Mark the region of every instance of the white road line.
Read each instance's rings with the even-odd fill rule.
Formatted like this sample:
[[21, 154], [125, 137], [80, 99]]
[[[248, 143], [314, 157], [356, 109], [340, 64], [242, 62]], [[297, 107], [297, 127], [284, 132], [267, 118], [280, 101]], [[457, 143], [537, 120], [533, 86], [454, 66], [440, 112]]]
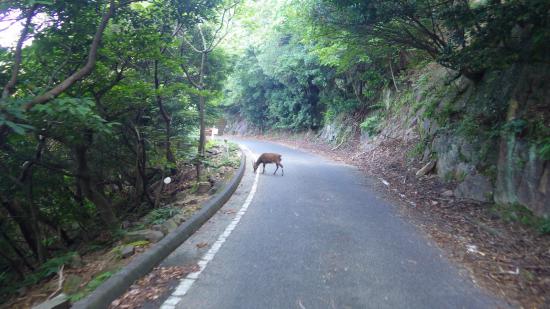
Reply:
[[[214, 244], [198, 263], [199, 270], [195, 272], [188, 274], [185, 278], [181, 279], [180, 283], [170, 297], [162, 304], [161, 309], [175, 309], [175, 306], [179, 303], [189, 290], [193, 284], [199, 277], [202, 272], [206, 267], [208, 263], [212, 260], [223, 244], [235, 228], [247, 210], [253, 198], [257, 188], [259, 177], [259, 173], [256, 173], [252, 188], [243, 204], [235, 217], [220, 236]], [[242, 146], [246, 152], [252, 155], [252, 152], [247, 147]]]

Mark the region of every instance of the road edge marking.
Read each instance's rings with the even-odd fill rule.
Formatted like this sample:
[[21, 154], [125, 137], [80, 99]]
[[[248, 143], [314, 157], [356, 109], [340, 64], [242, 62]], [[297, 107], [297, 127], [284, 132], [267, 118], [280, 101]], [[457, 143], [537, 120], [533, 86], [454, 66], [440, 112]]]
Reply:
[[[169, 297], [168, 299], [164, 301], [160, 308], [161, 309], [175, 309], [177, 304], [180, 302], [190, 289], [195, 281], [197, 280], [208, 264], [215, 256], [219, 250], [238, 224], [239, 222], [246, 212], [252, 201], [256, 191], [259, 180], [259, 173], [255, 173], [255, 177], [252, 188], [243, 204], [235, 217], [230, 223], [205, 255], [201, 258], [197, 264], [199, 268], [197, 271], [188, 274], [185, 278], [181, 279], [179, 284]], [[252, 157], [254, 157], [253, 153], [245, 146], [241, 145], [241, 148]]]

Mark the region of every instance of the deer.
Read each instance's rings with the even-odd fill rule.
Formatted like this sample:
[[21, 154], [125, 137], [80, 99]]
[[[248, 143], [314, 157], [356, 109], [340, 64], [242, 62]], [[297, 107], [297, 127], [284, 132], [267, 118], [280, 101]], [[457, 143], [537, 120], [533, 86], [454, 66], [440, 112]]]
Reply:
[[276, 164], [276, 169], [273, 175], [275, 175], [279, 167], [281, 167], [282, 172], [282, 176], [284, 176], [284, 171], [283, 166], [281, 163], [282, 157], [280, 154], [274, 153], [262, 153], [258, 158], [254, 164], [253, 162], [253, 171], [255, 174], [257, 169], [260, 164], [263, 164], [263, 169], [262, 173], [265, 173], [265, 165], [268, 164], [272, 163]]

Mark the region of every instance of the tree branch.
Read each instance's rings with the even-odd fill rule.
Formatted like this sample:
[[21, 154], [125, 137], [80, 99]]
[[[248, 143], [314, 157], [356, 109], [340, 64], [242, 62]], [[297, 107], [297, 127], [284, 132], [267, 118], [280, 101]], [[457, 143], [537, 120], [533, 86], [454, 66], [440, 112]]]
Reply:
[[29, 32], [31, 23], [35, 13], [35, 11], [38, 6], [39, 5], [35, 4], [29, 9], [26, 19], [25, 24], [18, 41], [16, 47], [14, 55], [14, 61], [13, 65], [12, 72], [10, 79], [4, 87], [2, 94], [2, 101], [8, 98], [15, 87], [21, 64], [22, 60], [22, 48], [23, 44], [26, 39]]
[[82, 68], [70, 76], [54, 88], [41, 95], [37, 96], [23, 106], [24, 111], [28, 111], [38, 104], [44, 104], [57, 97], [76, 82], [86, 76], [89, 75], [95, 66], [97, 54], [102, 37], [110, 18], [114, 15], [116, 9], [115, 0], [110, 0], [109, 9], [104, 12], [100, 23], [99, 24], [90, 47], [87, 62]]

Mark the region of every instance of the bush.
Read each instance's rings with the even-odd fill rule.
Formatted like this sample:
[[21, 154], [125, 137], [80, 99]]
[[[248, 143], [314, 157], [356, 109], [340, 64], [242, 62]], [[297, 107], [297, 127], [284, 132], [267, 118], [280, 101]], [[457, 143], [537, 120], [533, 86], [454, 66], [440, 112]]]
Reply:
[[174, 207], [164, 207], [156, 209], [155, 209], [148, 214], [147, 217], [147, 223], [152, 225], [156, 225], [164, 223], [167, 220], [180, 213], [181, 209]]
[[380, 126], [381, 120], [379, 116], [378, 115], [374, 115], [365, 119], [361, 124], [360, 126], [363, 132], [367, 133], [368, 136], [371, 137], [379, 133], [380, 133]]

